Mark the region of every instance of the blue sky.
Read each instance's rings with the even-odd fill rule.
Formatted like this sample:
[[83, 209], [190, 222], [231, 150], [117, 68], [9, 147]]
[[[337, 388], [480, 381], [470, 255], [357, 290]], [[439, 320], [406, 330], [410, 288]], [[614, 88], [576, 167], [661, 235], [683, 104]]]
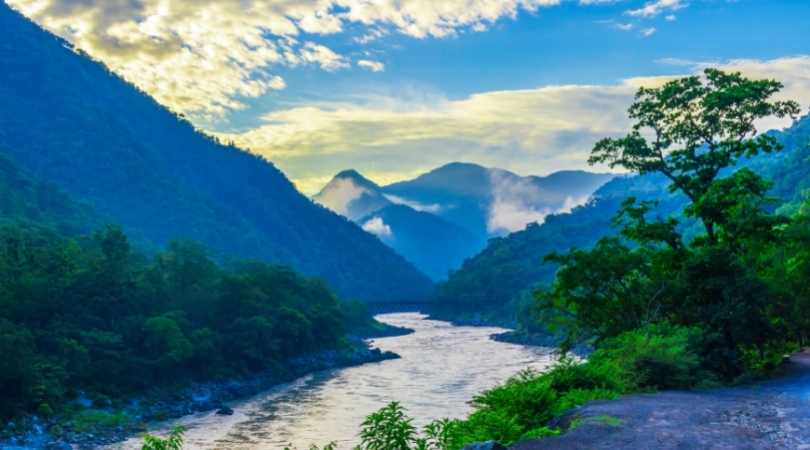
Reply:
[[[486, 32], [462, 31], [458, 36], [445, 39], [416, 39], [398, 34], [385, 37], [368, 45], [359, 45], [351, 41], [356, 34], [342, 35], [321, 40], [342, 53], [370, 51], [387, 66], [384, 72], [376, 73], [360, 70], [330, 72], [308, 69], [292, 69], [281, 72], [291, 88], [279, 93], [279, 98], [260, 102], [263, 108], [275, 108], [273, 100], [289, 102], [308, 102], [313, 97], [326, 97], [363, 91], [370, 86], [381, 91], [394, 90], [403, 85], [440, 92], [453, 99], [484, 91], [531, 88], [551, 84], [603, 84], [634, 76], [670, 75], [683, 73], [683, 67], [664, 62], [670, 60], [702, 62], [745, 58], [766, 59], [810, 53], [810, 28], [806, 21], [810, 14], [810, 0], [742, 0], [731, 2], [723, 0], [706, 1], [696, 0], [690, 6], [648, 19], [628, 17], [625, 12], [646, 2], [623, 1], [586, 7], [572, 1], [531, 13], [521, 12], [516, 19], [503, 19]], [[655, 33], [648, 37], [641, 36], [640, 29], [656, 28]], [[632, 24], [633, 30], [621, 31], [619, 24]], [[675, 15], [675, 21], [666, 21], [668, 15]]]
[[355, 168], [381, 183], [398, 180], [454, 160], [472, 161], [528, 174], [543, 174], [565, 168], [586, 168], [585, 159], [595, 139], [621, 133], [629, 125], [622, 115], [638, 86], [660, 83], [665, 77], [695, 73], [708, 64], [784, 80], [787, 95], [807, 106], [810, 100], [810, 25], [810, 0], [285, 0], [128, 1], [124, 0], [7, 0], [11, 5], [105, 63], [173, 109], [187, 114], [200, 127], [274, 160], [306, 193], [311, 193], [342, 168]]

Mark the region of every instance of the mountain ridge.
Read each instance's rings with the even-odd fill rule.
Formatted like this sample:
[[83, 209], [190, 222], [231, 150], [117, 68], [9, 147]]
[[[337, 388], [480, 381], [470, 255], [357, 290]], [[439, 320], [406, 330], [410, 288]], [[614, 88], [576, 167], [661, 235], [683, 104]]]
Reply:
[[427, 296], [432, 288], [430, 280], [373, 236], [301, 195], [281, 172], [268, 161], [199, 133], [187, 120], [171, 112], [111, 72], [106, 67], [70, 49], [64, 40], [53, 36], [3, 3], [0, 7], [0, 60], [7, 69], [0, 73], [0, 99], [17, 106], [14, 111], [4, 108], [0, 113], [0, 147], [16, 165], [38, 179], [48, 180], [70, 195], [132, 231], [160, 245], [175, 239], [194, 239], [204, 243], [217, 253], [287, 264], [311, 276], [323, 277], [341, 296], [373, 301], [413, 301]]

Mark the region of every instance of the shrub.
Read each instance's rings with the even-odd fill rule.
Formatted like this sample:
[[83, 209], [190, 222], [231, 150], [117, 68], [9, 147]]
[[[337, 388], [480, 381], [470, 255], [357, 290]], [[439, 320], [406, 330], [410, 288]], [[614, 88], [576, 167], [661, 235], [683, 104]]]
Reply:
[[700, 329], [684, 327], [663, 323], [648, 326], [635, 330], [626, 332], [616, 337], [605, 340], [597, 351], [592, 354], [589, 363], [596, 371], [616, 370], [625, 384], [621, 390], [625, 392], [637, 390], [682, 388], [693, 387], [705, 378], [705, 374], [700, 370], [701, 360], [699, 353], [703, 342], [703, 335]]

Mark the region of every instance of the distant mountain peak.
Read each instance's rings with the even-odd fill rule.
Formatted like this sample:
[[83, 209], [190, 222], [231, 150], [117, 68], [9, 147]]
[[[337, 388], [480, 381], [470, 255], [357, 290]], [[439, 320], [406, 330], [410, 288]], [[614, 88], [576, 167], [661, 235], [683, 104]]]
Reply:
[[313, 200], [329, 209], [354, 221], [378, 209], [388, 206], [390, 202], [383, 194], [378, 185], [353, 169], [347, 169], [338, 173], [317, 194], [313, 196]]

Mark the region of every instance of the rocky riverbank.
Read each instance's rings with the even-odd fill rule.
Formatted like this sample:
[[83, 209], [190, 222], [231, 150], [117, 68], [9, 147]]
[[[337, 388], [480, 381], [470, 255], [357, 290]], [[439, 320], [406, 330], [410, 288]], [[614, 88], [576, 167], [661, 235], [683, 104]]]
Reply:
[[810, 449], [810, 352], [794, 355], [787, 367], [788, 373], [781, 378], [749, 386], [686, 392], [675, 391], [627, 396], [617, 400], [593, 402], [576, 409], [561, 417], [555, 425], [567, 431], [560, 436], [514, 444], [512, 450], [645, 449], [752, 449]]
[[[7, 424], [0, 432], [0, 449], [6, 450], [35, 448], [40, 449], [87, 449], [122, 441], [129, 437], [146, 431], [146, 424], [150, 422], [178, 418], [189, 414], [220, 409], [223, 414], [230, 412], [225, 403], [248, 397], [313, 372], [353, 366], [398, 358], [396, 354], [373, 348], [362, 338], [350, 338], [346, 346], [338, 350], [329, 350], [291, 359], [271, 369], [246, 377], [236, 379], [198, 383], [180, 388], [157, 390], [141, 397], [131, 399], [124, 407], [97, 408], [82, 400], [77, 401], [76, 412], [68, 416], [45, 418], [33, 416]], [[380, 332], [389, 336], [410, 332], [405, 328]]]

